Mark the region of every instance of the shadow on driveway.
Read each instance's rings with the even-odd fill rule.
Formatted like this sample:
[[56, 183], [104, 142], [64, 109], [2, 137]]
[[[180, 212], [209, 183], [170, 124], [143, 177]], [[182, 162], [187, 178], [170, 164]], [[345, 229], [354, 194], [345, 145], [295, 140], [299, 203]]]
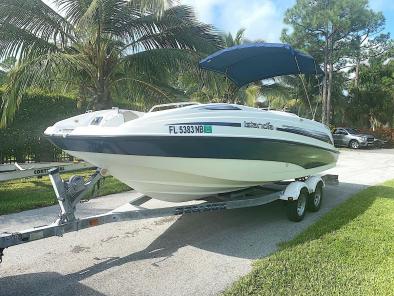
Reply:
[[[304, 220], [299, 223], [289, 222], [286, 217], [283, 202], [277, 201], [267, 205], [252, 208], [232, 210], [214, 213], [205, 213], [197, 215], [184, 215], [177, 220], [161, 235], [143, 250], [121, 257], [95, 258], [99, 262], [87, 268], [71, 274], [65, 275], [54, 273], [42, 273], [19, 275], [0, 279], [0, 291], [7, 291], [7, 295], [45, 295], [53, 293], [55, 295], [103, 295], [79, 283], [83, 280], [112, 268], [120, 266], [137, 261], [157, 258], [158, 260], [154, 265], [171, 257], [181, 248], [189, 245], [207, 251], [240, 258], [255, 259], [267, 256], [277, 249], [279, 243], [289, 240], [316, 221], [324, 214], [345, 200], [349, 194], [356, 192], [366, 187], [365, 185], [342, 183], [338, 186], [327, 186], [325, 197], [321, 211], [317, 213], [308, 213]], [[344, 213], [333, 227], [326, 227], [310, 240], [315, 239], [328, 232], [337, 230], [362, 214], [373, 203], [374, 197], [361, 203], [352, 212]], [[111, 240], [101, 245], [103, 253], [107, 250], [111, 251]], [[385, 194], [394, 195], [394, 190], [388, 191], [388, 187], [378, 186]], [[159, 220], [154, 223], [164, 223]]]
[[65, 276], [54, 272], [43, 272], [41, 273], [25, 274], [0, 278], [0, 296], [16, 296], [35, 295], [33, 296], [47, 295], [68, 296], [73, 295], [96, 296], [104, 296], [106, 295], [77, 282], [69, 282], [65, 281]]

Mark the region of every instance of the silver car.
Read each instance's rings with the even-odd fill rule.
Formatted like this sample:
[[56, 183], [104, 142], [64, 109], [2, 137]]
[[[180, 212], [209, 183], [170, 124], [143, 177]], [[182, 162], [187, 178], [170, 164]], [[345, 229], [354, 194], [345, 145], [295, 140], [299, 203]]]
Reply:
[[363, 134], [356, 129], [352, 128], [336, 128], [333, 133], [333, 137], [335, 146], [340, 147], [338, 146], [349, 147], [355, 149], [362, 147], [374, 146], [374, 136], [367, 134]]

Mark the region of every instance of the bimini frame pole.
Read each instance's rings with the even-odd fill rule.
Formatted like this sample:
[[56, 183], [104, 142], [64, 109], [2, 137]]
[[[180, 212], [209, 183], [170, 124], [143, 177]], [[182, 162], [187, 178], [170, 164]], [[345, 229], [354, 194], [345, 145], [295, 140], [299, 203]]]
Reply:
[[[321, 100], [323, 96], [323, 91], [318, 77], [319, 77], [317, 69], [316, 61], [314, 59], [315, 72], [315, 76], [318, 82], [319, 92], [319, 93]], [[315, 120], [315, 118], [319, 104], [319, 100], [316, 104], [316, 107], [313, 114], [313, 120]]]
[[300, 75], [302, 75], [299, 65], [298, 60], [296, 54], [294, 54], [294, 58], [298, 69], [301, 81], [307, 98], [310, 109], [312, 115], [313, 117], [313, 110], [310, 100], [308, 92], [306, 88], [306, 85], [304, 80], [302, 76]]

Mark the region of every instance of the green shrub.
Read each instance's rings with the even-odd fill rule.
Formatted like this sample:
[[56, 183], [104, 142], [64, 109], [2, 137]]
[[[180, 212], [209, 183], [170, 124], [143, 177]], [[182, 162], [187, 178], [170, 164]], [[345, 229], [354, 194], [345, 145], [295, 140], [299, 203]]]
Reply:
[[[47, 93], [39, 90], [32, 90], [25, 95], [12, 123], [6, 128], [0, 130], [0, 163], [6, 162], [11, 159], [20, 162], [24, 162], [28, 159], [39, 161], [53, 161], [61, 154], [60, 150], [55, 148], [51, 143], [43, 137], [43, 133], [46, 128], [58, 121], [81, 113], [78, 109], [76, 100], [67, 96]], [[0, 96], [2, 91], [0, 88]]]

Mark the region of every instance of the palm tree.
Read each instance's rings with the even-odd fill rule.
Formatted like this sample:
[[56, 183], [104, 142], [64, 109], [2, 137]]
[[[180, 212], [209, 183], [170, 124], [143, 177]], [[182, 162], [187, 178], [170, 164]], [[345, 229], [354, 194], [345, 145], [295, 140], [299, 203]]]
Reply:
[[169, 99], [172, 90], [167, 83], [170, 76], [181, 68], [193, 68], [198, 60], [198, 53], [208, 53], [214, 51], [221, 42], [212, 27], [197, 21], [191, 8], [184, 6], [173, 6], [170, 0], [52, 0], [58, 9], [53, 9], [40, 0], [0, 0], [0, 60], [11, 57], [19, 59], [15, 67], [8, 72], [3, 98], [1, 125], [6, 125], [12, 118], [15, 113], [24, 93], [28, 88], [37, 87], [53, 90], [61, 88], [69, 92], [74, 91], [82, 98], [87, 98], [93, 109], [107, 108], [112, 106], [114, 96], [129, 95], [135, 101], [151, 99], [157, 101]]

